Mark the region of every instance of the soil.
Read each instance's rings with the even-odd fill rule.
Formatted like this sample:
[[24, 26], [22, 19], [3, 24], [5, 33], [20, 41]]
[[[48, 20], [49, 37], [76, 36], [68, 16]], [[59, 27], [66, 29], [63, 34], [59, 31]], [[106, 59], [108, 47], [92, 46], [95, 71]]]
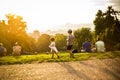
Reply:
[[23, 64], [7, 65], [1, 65], [0, 68], [0, 80], [120, 80], [120, 58], [116, 58], [112, 59], [100, 59], [92, 60], [82, 61], [66, 62], [54, 62], [38, 63], [35, 62], [30, 64]]

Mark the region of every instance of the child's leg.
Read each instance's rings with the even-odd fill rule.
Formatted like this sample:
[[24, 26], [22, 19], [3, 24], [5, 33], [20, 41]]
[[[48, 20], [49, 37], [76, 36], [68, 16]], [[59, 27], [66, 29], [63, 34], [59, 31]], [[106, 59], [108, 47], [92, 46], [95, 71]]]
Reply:
[[71, 49], [69, 52], [70, 53], [70, 57], [73, 58], [74, 58], [74, 52], [73, 54]]
[[68, 45], [67, 48], [68, 51], [70, 55], [70, 58], [74, 58], [74, 54], [72, 52], [72, 45]]
[[55, 51], [55, 53], [59, 59], [59, 57], [58, 53], [56, 53]]
[[52, 53], [52, 60], [54, 57], [54, 53]]

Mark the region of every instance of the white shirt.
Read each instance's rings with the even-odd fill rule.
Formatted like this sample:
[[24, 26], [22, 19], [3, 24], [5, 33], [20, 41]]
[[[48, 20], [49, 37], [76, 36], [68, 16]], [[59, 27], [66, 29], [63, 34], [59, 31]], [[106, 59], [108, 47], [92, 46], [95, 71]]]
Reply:
[[51, 43], [49, 46], [51, 48], [51, 52], [54, 51], [57, 53], [58, 53], [58, 51], [55, 45], [55, 42], [54, 41], [52, 42]]
[[67, 37], [67, 45], [73, 45], [74, 40], [74, 36], [72, 34], [68, 34], [70, 35]]
[[105, 50], [105, 46], [103, 41], [97, 41], [95, 44], [98, 52], [104, 52]]
[[13, 46], [13, 52], [16, 54], [20, 54], [21, 50], [21, 46], [17, 45], [18, 46]]

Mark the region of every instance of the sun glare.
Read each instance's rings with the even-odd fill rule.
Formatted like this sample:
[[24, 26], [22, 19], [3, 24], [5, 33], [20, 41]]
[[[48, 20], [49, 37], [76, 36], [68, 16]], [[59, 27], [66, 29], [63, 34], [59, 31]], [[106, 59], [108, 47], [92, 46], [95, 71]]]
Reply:
[[88, 23], [92, 23], [95, 18], [95, 15], [98, 10], [98, 9], [105, 10], [107, 8], [106, 5], [108, 6], [108, 0], [102, 0], [104, 1], [98, 0], [58, 0], [60, 1], [56, 0], [13, 0], [11, 1], [7, 0], [4, 0], [0, 1], [0, 6], [1, 4], [0, 11], [1, 9], [0, 17], [3, 16], [5, 16], [5, 14], [11, 13], [22, 16], [23, 18], [27, 23], [27, 31], [30, 32], [34, 30], [38, 30], [42, 32], [46, 31], [47, 30], [52, 30], [63, 29], [66, 27], [61, 27], [61, 25], [63, 26], [67, 24], [67, 23], [76, 24]]

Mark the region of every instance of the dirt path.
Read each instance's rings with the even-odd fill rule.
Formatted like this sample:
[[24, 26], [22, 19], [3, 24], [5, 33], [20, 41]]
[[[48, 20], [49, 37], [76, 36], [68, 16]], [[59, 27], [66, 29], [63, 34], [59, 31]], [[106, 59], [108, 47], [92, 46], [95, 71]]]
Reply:
[[40, 63], [24, 64], [8, 65], [1, 65], [0, 68], [0, 80], [120, 80], [120, 58], [114, 58], [116, 59], [111, 59], [95, 60], [82, 61], [70, 62], [58, 62], [44, 63]]

